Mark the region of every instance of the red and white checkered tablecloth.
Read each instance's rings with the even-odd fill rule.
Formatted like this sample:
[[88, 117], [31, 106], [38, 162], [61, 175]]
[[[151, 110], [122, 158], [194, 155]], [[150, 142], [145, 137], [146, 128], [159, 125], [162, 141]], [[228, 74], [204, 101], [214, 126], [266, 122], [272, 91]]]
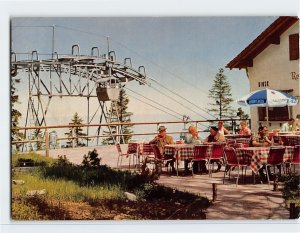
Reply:
[[[257, 173], [260, 168], [265, 164], [267, 163], [267, 159], [269, 154], [270, 147], [249, 147], [245, 148], [236, 148], [236, 151], [238, 159], [250, 165], [250, 167], [254, 173]], [[291, 160], [294, 150], [295, 149], [291, 146], [286, 146], [286, 148], [283, 160], [287, 161]]]
[[237, 138], [236, 141], [236, 143], [249, 144], [250, 144], [251, 139], [249, 138]]
[[171, 144], [165, 146], [165, 154], [167, 155], [171, 155], [175, 156], [177, 160], [193, 159], [194, 157], [194, 145], [184, 144]]

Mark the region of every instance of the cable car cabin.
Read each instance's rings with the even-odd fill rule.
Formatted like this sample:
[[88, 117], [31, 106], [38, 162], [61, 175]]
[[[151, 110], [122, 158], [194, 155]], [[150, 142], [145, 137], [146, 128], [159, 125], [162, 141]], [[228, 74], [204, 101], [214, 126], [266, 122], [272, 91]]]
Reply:
[[96, 89], [96, 91], [99, 102], [102, 101], [117, 101], [119, 99], [121, 88], [120, 88], [117, 86], [113, 87], [109, 86], [98, 86]]

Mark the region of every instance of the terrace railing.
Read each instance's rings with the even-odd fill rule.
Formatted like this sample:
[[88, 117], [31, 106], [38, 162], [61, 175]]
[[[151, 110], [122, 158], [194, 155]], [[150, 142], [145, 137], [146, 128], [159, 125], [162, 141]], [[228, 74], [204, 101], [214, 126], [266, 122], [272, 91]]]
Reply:
[[[182, 126], [181, 130], [172, 131], [168, 131], [168, 134], [175, 135], [181, 135], [187, 132], [188, 125], [192, 124], [198, 127], [199, 129], [201, 124], [201, 128], [205, 127], [206, 128], [198, 131], [199, 133], [208, 132], [209, 125], [217, 125], [218, 120], [197, 120], [193, 121], [170, 121], [148, 122], [135, 122], [117, 123], [95, 124], [76, 124], [60, 125], [42, 126], [38, 126], [18, 127], [13, 129], [20, 131], [31, 130], [35, 130], [44, 131], [43, 137], [36, 139], [30, 139], [12, 140], [12, 145], [18, 146], [23, 145], [29, 143], [43, 143], [46, 152], [46, 156], [48, 156], [50, 147], [51, 135], [51, 131], [57, 129], [62, 129], [67, 128], [72, 130], [70, 135], [61, 137], [56, 137], [55, 140], [60, 142], [61, 141], [72, 141], [72, 147], [75, 148], [75, 140], [82, 139], [102, 138], [124, 136], [152, 136], [157, 134], [157, 130], [160, 125], [178, 124]], [[139, 127], [138, 126], [152, 125], [157, 127], [151, 132], [133, 133], [129, 134], [121, 133], [115, 133], [108, 135], [98, 135], [76, 136], [74, 130], [79, 127], [81, 128], [90, 127], [103, 127], [122, 126], [126, 126], [126, 125]], [[240, 119], [221, 119], [224, 123], [232, 133], [236, 133], [239, 125], [242, 120]], [[247, 119], [249, 126], [251, 125], [251, 120]]]

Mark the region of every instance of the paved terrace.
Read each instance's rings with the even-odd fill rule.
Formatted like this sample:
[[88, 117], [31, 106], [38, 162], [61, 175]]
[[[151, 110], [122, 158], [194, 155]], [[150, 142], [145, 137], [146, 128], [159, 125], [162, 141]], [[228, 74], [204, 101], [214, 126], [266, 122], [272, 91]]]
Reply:
[[[216, 220], [239, 220], [260, 219], [264, 220], [269, 219], [289, 219], [289, 212], [284, 206], [284, 201], [282, 197], [281, 191], [272, 191], [273, 185], [261, 184], [252, 185], [252, 178], [247, 182], [236, 187], [234, 178], [232, 180], [224, 185], [222, 183], [218, 184], [217, 199], [207, 211], [207, 219]], [[169, 187], [173, 187], [180, 190], [197, 193], [210, 199], [212, 199], [212, 182], [218, 182], [222, 181], [223, 172], [216, 173], [213, 173], [213, 178], [211, 178], [207, 175], [183, 176], [176, 176], [162, 175], [158, 181], [158, 183]], [[112, 167], [116, 167], [118, 155], [115, 146], [97, 146], [99, 147], [81, 148], [74, 148], [50, 150], [50, 157], [57, 158], [58, 155], [66, 155], [69, 160], [74, 163], [77, 164], [81, 163], [84, 155], [95, 148], [102, 159], [101, 164], [106, 164]], [[123, 165], [128, 165], [128, 159], [123, 158]], [[122, 145], [122, 149], [125, 153], [127, 149], [127, 145]], [[37, 153], [44, 154], [46, 153], [41, 151]], [[248, 170], [247, 175], [251, 174], [250, 170]], [[182, 162], [180, 166], [184, 166]]]

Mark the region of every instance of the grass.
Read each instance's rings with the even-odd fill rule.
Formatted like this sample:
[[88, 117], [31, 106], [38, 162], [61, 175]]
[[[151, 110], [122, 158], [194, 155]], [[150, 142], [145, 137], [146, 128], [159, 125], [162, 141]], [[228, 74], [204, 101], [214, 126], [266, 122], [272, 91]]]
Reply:
[[[33, 163], [41, 166], [27, 172], [13, 171], [13, 179], [20, 180], [24, 180], [25, 184], [21, 185], [12, 184], [12, 218], [18, 220], [37, 220], [54, 219], [58, 220], [67, 219], [85, 219], [83, 214], [80, 212], [82, 208], [87, 208], [89, 212], [89, 219], [95, 217], [95, 212], [98, 219], [110, 219], [118, 213], [128, 213], [134, 219], [166, 219], [166, 216], [176, 219], [184, 217], [195, 219], [200, 218], [205, 218], [204, 210], [209, 207], [209, 203], [208, 199], [192, 194], [161, 186], [155, 183], [151, 176], [112, 169], [106, 166], [95, 163], [93, 159], [90, 162], [90, 156], [86, 163], [79, 165], [71, 164], [65, 157], [61, 156], [56, 159], [46, 158], [33, 153], [28, 154], [14, 155], [12, 161], [13, 167], [20, 164], [23, 159], [30, 159]], [[134, 203], [129, 203], [124, 194], [125, 190], [136, 194], [138, 201]], [[27, 196], [26, 193], [32, 190], [41, 190], [46, 189], [46, 194], [41, 196]], [[79, 216], [75, 210], [74, 215], [69, 214], [79, 205]], [[179, 210], [176, 205], [180, 205]]]
[[25, 185], [13, 185], [12, 188], [13, 192], [13, 196], [25, 196], [27, 191], [32, 190], [37, 190], [46, 189], [47, 191], [46, 197], [51, 199], [53, 198], [66, 201], [76, 201], [74, 202], [83, 201], [94, 201], [114, 199], [122, 199], [123, 195], [122, 189], [116, 185], [112, 186], [107, 185], [90, 187], [84, 187], [80, 186], [73, 181], [69, 181], [61, 179], [55, 179], [57, 180], [41, 178], [38, 174], [38, 172], [33, 173], [18, 173], [12, 178], [17, 179], [21, 179], [25, 181]]

